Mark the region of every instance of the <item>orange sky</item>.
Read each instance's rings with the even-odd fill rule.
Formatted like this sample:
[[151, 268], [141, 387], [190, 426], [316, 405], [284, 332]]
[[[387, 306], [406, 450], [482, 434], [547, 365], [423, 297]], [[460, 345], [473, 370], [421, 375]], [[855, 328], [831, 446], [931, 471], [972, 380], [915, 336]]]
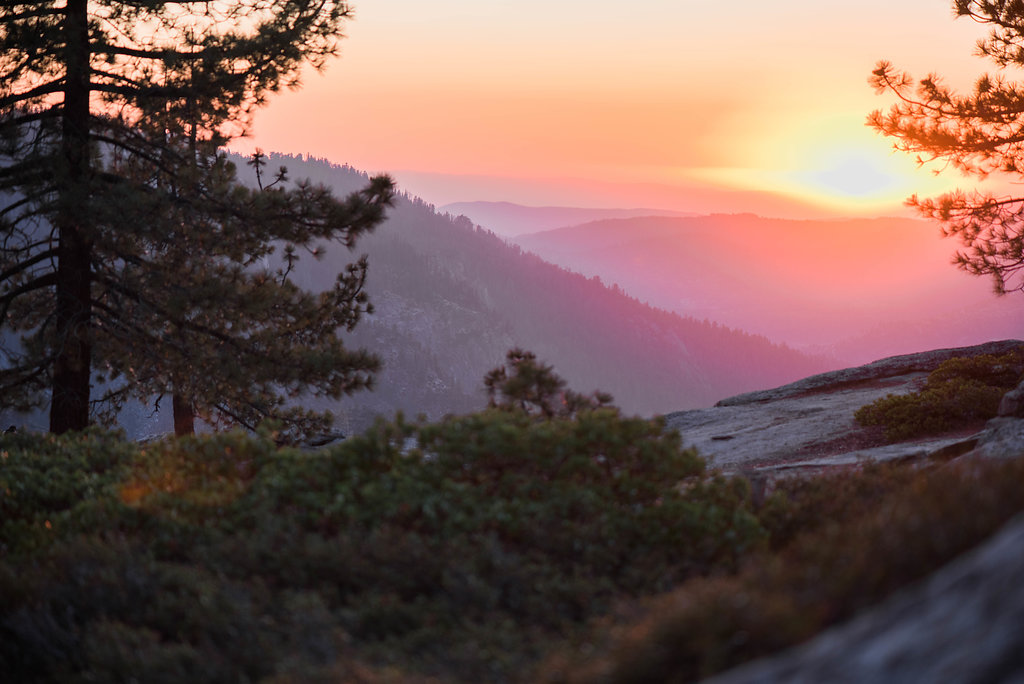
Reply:
[[695, 211], [752, 211], [775, 216], [896, 213], [908, 193], [930, 194], [962, 178], [937, 179], [891, 151], [891, 143], [863, 126], [867, 113], [892, 101], [874, 94], [866, 80], [876, 61], [884, 58], [920, 77], [935, 70], [964, 87], [989, 66], [971, 53], [983, 29], [967, 20], [953, 21], [949, 0], [862, 0], [837, 3], [814, 0], [737, 0], [727, 3], [698, 3], [679, 0], [434, 0], [360, 0], [340, 57], [322, 74], [308, 74], [301, 90], [280, 95], [256, 117], [253, 139], [234, 147], [311, 154], [371, 171], [391, 172], [404, 188], [436, 204], [464, 200], [505, 200], [537, 205], [636, 206]]

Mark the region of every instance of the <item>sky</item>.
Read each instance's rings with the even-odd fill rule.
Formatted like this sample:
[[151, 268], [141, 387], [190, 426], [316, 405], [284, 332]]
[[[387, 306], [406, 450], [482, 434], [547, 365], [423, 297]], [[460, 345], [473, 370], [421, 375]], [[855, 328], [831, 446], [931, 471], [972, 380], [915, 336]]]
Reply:
[[955, 20], [949, 0], [734, 0], [725, 4], [684, 0], [358, 0], [340, 54], [322, 73], [307, 72], [300, 90], [278, 94], [255, 118], [251, 137], [233, 147], [318, 156], [368, 171], [391, 173], [403, 188], [439, 206], [454, 201], [502, 200], [537, 206], [642, 207], [704, 212], [753, 212], [771, 216], [884, 215], [903, 213], [902, 199], [915, 192], [926, 195], [974, 181], [917, 168], [911, 158], [892, 151], [892, 142], [863, 125], [869, 111], [890, 106], [893, 98], [876, 95], [866, 80], [879, 59], [888, 59], [918, 78], [935, 71], [953, 85], [966, 88], [991, 65], [973, 54], [984, 28], [966, 19]]

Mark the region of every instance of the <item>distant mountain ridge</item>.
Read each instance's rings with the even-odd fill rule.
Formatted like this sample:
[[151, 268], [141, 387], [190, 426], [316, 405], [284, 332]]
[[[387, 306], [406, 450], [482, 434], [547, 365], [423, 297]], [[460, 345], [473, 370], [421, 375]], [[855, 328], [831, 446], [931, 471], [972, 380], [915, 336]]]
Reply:
[[605, 219], [628, 218], [647, 216], [694, 216], [689, 212], [641, 208], [623, 209], [589, 208], [558, 206], [530, 206], [508, 202], [471, 201], [451, 203], [439, 207], [439, 211], [456, 215], [465, 215], [476, 224], [505, 237], [513, 237]]
[[[735, 329], [654, 309], [593, 278], [585, 278], [526, 253], [465, 217], [442, 213], [420, 199], [403, 194], [380, 228], [358, 244], [352, 255], [332, 245], [323, 259], [302, 261], [302, 284], [320, 288], [345, 261], [365, 252], [369, 259], [368, 292], [376, 310], [343, 339], [349, 344], [368, 348], [382, 356], [385, 365], [374, 392], [353, 395], [338, 406], [343, 428], [360, 429], [376, 413], [391, 414], [397, 409], [434, 417], [483, 407], [482, 377], [488, 370], [502, 363], [506, 351], [514, 345], [530, 349], [580, 391], [608, 390], [625, 411], [646, 416], [710, 404], [737, 392], [773, 386], [833, 367], [826, 360], [809, 356]], [[288, 166], [290, 178], [306, 178], [329, 185], [340, 196], [363, 186], [368, 176], [350, 167], [335, 165], [320, 159], [271, 155], [271, 166]]]
[[[533, 351], [579, 392], [608, 391], [627, 413], [649, 416], [712, 404], [723, 397], [774, 386], [832, 368], [833, 364], [732, 328], [655, 309], [592, 277], [588, 278], [546, 262], [463, 217], [443, 213], [418, 198], [402, 194], [379, 229], [359, 241], [352, 253], [335, 244], [327, 245], [319, 260], [305, 254], [292, 274], [300, 286], [325, 290], [345, 264], [366, 253], [370, 262], [366, 290], [376, 310], [342, 338], [347, 346], [370, 349], [384, 362], [373, 391], [360, 392], [336, 402], [299, 397], [295, 401], [335, 412], [337, 427], [348, 434], [369, 427], [377, 415], [391, 416], [397, 411], [437, 419], [446, 414], [467, 412], [484, 407], [483, 376], [503, 362], [508, 349], [517, 346]], [[340, 197], [366, 186], [366, 173], [320, 159], [270, 154], [270, 167], [287, 166], [289, 178], [324, 183]], [[151, 403], [123, 414], [123, 425], [130, 437], [155, 435], [170, 430], [169, 410], [156, 411]], [[254, 182], [253, 172], [241, 157], [235, 157], [243, 182]], [[37, 427], [46, 421], [3, 416], [12, 422]]]
[[941, 238], [935, 224], [907, 218], [801, 220], [772, 219], [746, 214], [691, 217], [640, 217], [599, 221], [518, 237], [515, 242], [545, 259], [588, 276], [599, 276], [642, 300], [685, 316], [714, 320], [801, 348], [818, 350], [851, 365], [921, 349], [972, 345], [992, 339], [1024, 337], [1024, 321], [1018, 297], [993, 297], [988, 280], [967, 275], [949, 264], [956, 243]]

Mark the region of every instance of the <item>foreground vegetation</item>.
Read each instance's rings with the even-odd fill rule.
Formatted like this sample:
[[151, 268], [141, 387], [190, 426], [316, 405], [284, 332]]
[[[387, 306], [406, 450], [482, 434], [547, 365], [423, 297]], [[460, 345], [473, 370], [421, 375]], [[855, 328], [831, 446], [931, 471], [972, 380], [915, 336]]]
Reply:
[[983, 541], [1024, 508], [1020, 494], [1024, 481], [1024, 460], [960, 463], [919, 469], [905, 465], [874, 465], [857, 472], [784, 482], [759, 516], [771, 538], [770, 548], [751, 554], [738, 573], [693, 579], [672, 592], [628, 605], [627, 610], [599, 621], [585, 638], [549, 659], [542, 669], [543, 681], [604, 684], [692, 682], [805, 641], [827, 627], [843, 622], [938, 568]]
[[138, 445], [99, 430], [68, 436], [14, 434], [0, 437], [0, 665], [7, 681], [58, 682], [419, 681], [689, 681], [793, 644], [853, 614], [982, 540], [1023, 507], [1024, 462], [931, 467], [879, 466], [825, 478], [785, 481], [766, 499], [755, 503], [746, 481], [711, 472], [660, 422], [623, 417], [603, 395], [578, 396], [527, 353], [513, 352], [508, 369], [488, 375], [491, 409], [434, 424], [408, 423], [399, 418], [329, 450], [310, 452], [276, 446], [271, 432], [206, 436]]
[[859, 409], [855, 414], [856, 419], [862, 426], [883, 426], [885, 438], [891, 443], [926, 435], [932, 435], [971, 426], [996, 416], [1002, 396], [1024, 379], [1024, 348], [1001, 355], [982, 355], [951, 358], [940, 365], [928, 376], [921, 390], [901, 395], [891, 394]]
[[579, 396], [528, 353], [515, 351], [508, 367], [487, 377], [492, 409], [434, 424], [386, 423], [329, 451], [314, 453], [276, 447], [270, 433], [254, 437], [230, 434], [134, 446], [109, 433], [89, 432], [73, 437], [14, 435], [4, 438], [0, 460], [0, 616], [0, 668], [20, 681], [256, 681], [276, 677], [345, 679], [394, 666], [402, 671], [479, 681], [510, 678], [538, 659], [546, 647], [622, 599], [666, 590], [691, 576], [735, 569], [738, 559], [765, 536], [749, 507], [746, 483], [704, 473], [704, 463], [659, 422], [622, 417], [604, 395]]
[[[651, 422], [621, 418], [608, 409], [575, 418], [537, 422], [525, 415], [494, 410], [429, 426], [387, 424], [324, 454], [276, 449], [270, 440], [237, 434], [170, 441], [139, 447], [98, 431], [74, 437], [7, 437], [2, 444], [0, 614], [4, 615], [0, 648], [3, 671], [22, 681], [118, 681], [232, 681], [311, 672], [335, 662], [349, 648], [375, 663], [396, 663], [409, 670], [476, 680], [510, 676], [539, 655], [544, 644], [607, 609], [616, 598], [662, 591], [692, 575], [728, 568], [764, 534], [747, 507], [743, 482], [701, 476], [702, 463]], [[676, 482], [692, 477], [693, 486], [684, 497], [673, 488]], [[410, 437], [421, 445], [404, 452]]]

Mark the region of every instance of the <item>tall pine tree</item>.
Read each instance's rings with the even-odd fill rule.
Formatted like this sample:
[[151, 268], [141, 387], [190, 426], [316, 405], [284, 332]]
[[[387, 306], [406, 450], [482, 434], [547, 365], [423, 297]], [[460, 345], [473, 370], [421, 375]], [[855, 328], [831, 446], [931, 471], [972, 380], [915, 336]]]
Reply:
[[[98, 268], [96, 290], [104, 295], [96, 304], [98, 356], [110, 385], [105, 397], [108, 411], [116, 411], [126, 398], [171, 397], [177, 434], [190, 433], [193, 413], [212, 424], [230, 423], [253, 427], [265, 417], [284, 421], [288, 438], [325, 430], [330, 414], [306, 410], [290, 401], [300, 396], [333, 398], [369, 386], [379, 361], [368, 352], [347, 350], [337, 336], [338, 329], [351, 330], [369, 306], [363, 289], [367, 266], [365, 256], [343, 270], [330, 290], [320, 293], [306, 292], [291, 281], [302, 250], [320, 256], [327, 240], [340, 239], [351, 248], [357, 237], [380, 221], [393, 191], [387, 179], [372, 179], [364, 189], [339, 202], [325, 188], [302, 182], [287, 187], [283, 170], [267, 186], [252, 190], [237, 186], [232, 165], [222, 156], [213, 156], [196, 177], [203, 180], [203, 188], [187, 187], [153, 196], [163, 205], [155, 209], [134, 203], [138, 216], [121, 212], [121, 220], [150, 226], [155, 232], [137, 231], [130, 236], [134, 260], [115, 269]], [[207, 199], [195, 213], [191, 198], [200, 192]], [[157, 216], [159, 221], [146, 224], [146, 215]], [[253, 161], [262, 169], [261, 154]]]
[[[919, 163], [941, 162], [979, 179], [994, 174], [1005, 174], [1015, 180], [1024, 174], [1024, 85], [1000, 75], [983, 75], [976, 81], [973, 91], [964, 95], [954, 91], [933, 74], [917, 82], [885, 61], [878, 64], [870, 79], [877, 91], [894, 93], [899, 101], [886, 112], [874, 111], [867, 123], [878, 131], [895, 138], [895, 149], [915, 154]], [[939, 221], [946, 236], [957, 238], [963, 246], [955, 255], [955, 264], [971, 274], [991, 277], [997, 294], [1024, 290], [1024, 197], [977, 191], [955, 191], [933, 198], [911, 197], [907, 203], [925, 217]], [[991, 27], [988, 37], [978, 42], [978, 52], [1002, 69], [1024, 67], [1024, 4], [1018, 0], [954, 0], [955, 13]]]
[[[217, 2], [45, 0], [4, 4], [0, 11], [0, 185], [3, 201], [0, 252], [0, 320], [5, 332], [0, 388], [6, 404], [24, 407], [40, 401], [46, 388], [50, 388], [50, 428], [56, 432], [84, 428], [89, 420], [90, 386], [98, 367], [114, 382], [108, 399], [170, 393], [185, 425], [192, 411], [220, 408], [220, 415], [247, 424], [282, 407], [281, 389], [294, 394], [307, 387], [330, 396], [367, 385], [376, 362], [369, 354], [344, 350], [334, 332], [354, 324], [367, 305], [361, 289], [366, 261], [350, 266], [333, 290], [318, 297], [302, 292], [287, 279], [298, 249], [315, 250], [317, 241], [336, 239], [348, 245], [380, 221], [393, 193], [389, 179], [375, 178], [367, 189], [340, 202], [323, 189], [307, 185], [251, 190], [237, 185], [233, 168], [217, 150], [231, 137], [245, 132], [251, 112], [282, 86], [296, 86], [303, 65], [319, 67], [336, 52], [339, 29], [351, 13], [346, 3], [323, 0], [249, 0]], [[280, 245], [289, 245], [277, 268], [267, 264]], [[260, 358], [264, 366], [245, 367]]]

